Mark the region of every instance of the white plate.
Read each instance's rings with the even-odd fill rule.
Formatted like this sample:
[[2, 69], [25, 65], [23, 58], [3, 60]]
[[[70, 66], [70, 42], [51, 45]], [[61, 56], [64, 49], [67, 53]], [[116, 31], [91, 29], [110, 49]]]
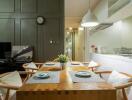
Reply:
[[45, 78], [49, 78], [50, 77], [48, 73], [44, 72], [42, 73], [38, 73], [40, 74], [34, 75], [38, 78], [45, 79]]
[[52, 62], [49, 62], [45, 63], [45, 65], [54, 65], [56, 64]]
[[75, 76], [78, 77], [91, 77], [91, 73], [87, 71], [79, 71], [75, 73]]
[[71, 65], [80, 65], [80, 63], [76, 62], [72, 62]]

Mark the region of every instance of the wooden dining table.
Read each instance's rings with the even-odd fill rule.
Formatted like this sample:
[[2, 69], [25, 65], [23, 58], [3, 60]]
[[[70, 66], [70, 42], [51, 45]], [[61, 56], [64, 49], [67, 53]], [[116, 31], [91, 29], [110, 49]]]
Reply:
[[104, 81], [105, 82], [96, 82], [78, 83], [72, 82], [72, 80], [70, 76], [69, 71], [85, 71], [83, 70], [87, 71], [89, 70], [88, 67], [82, 66], [70, 67], [68, 66], [63, 70], [50, 67], [44, 67], [44, 66], [40, 68], [39, 71], [60, 71], [60, 82], [58, 83], [26, 83], [16, 92], [16, 96], [17, 100], [116, 100], [116, 89], [110, 84]]

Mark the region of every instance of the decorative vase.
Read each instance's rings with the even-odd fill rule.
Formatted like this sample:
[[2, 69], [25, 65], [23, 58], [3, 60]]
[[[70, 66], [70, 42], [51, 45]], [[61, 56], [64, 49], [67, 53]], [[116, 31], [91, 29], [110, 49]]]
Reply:
[[60, 63], [62, 70], [65, 69], [65, 63], [61, 63], [60, 61]]

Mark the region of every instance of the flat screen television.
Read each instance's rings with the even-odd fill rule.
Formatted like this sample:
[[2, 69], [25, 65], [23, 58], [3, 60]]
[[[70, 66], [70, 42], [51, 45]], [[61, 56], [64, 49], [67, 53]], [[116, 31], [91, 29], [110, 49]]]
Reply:
[[11, 53], [12, 47], [11, 46], [11, 42], [0, 42], [0, 60], [8, 59], [11, 58]]

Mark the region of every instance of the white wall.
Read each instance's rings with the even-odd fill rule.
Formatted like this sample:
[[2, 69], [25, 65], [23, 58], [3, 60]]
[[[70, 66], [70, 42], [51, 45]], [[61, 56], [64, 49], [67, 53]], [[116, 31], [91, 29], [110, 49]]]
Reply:
[[[104, 48], [106, 50], [105, 53], [112, 54], [110, 53], [114, 53], [114, 48], [118, 48], [125, 47], [132, 48], [132, 16], [128, 18], [117, 22], [113, 24], [114, 25], [104, 30], [102, 30], [92, 34], [93, 35], [88, 36], [86, 40], [87, 44], [87, 46], [89, 46], [88, 50], [86, 51], [91, 51], [89, 50], [91, 45], [96, 45], [97, 47], [102, 48], [102, 52]], [[89, 34], [88, 31], [87, 34]]]

